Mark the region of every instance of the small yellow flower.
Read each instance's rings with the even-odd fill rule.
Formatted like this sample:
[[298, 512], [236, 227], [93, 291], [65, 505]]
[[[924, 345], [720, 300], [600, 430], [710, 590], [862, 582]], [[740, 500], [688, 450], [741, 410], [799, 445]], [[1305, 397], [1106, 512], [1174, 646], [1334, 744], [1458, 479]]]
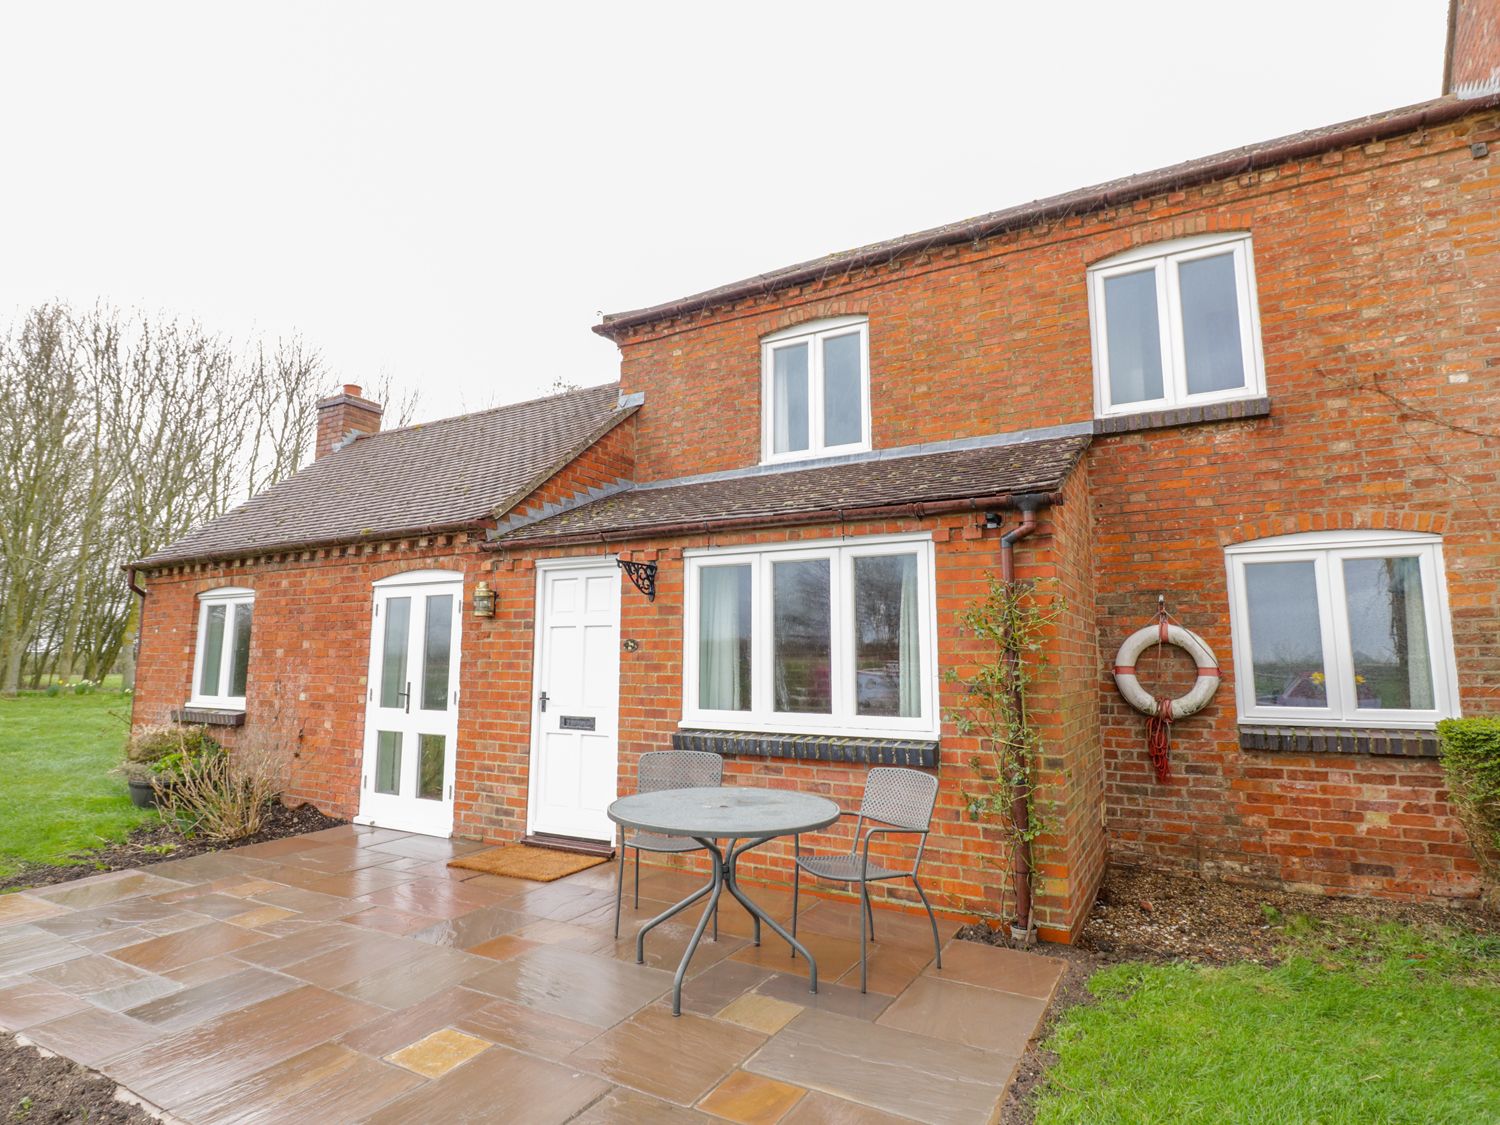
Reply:
[[1356, 673], [1356, 683], [1362, 685], [1366, 683], [1366, 680], [1364, 676]]
[[1321, 672], [1315, 672], [1311, 674], [1311, 681], [1316, 684], [1321, 685], [1325, 682], [1325, 675]]

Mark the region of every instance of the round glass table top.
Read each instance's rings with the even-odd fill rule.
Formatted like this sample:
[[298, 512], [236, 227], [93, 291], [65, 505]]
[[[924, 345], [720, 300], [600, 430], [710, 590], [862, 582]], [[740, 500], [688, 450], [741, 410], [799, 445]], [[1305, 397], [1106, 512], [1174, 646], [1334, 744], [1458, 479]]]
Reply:
[[743, 786], [667, 789], [624, 797], [613, 802], [607, 811], [611, 820], [628, 827], [664, 835], [746, 839], [794, 834], [816, 830], [832, 823], [841, 815], [838, 805], [827, 798], [788, 790]]

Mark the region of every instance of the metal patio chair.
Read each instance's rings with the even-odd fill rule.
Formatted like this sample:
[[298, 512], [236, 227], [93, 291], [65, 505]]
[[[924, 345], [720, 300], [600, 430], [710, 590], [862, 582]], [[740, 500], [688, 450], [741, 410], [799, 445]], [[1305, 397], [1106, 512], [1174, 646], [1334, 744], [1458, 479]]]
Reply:
[[[673, 789], [701, 787], [717, 787], [722, 784], [723, 758], [716, 753], [685, 750], [645, 752], [639, 756], [637, 793], [645, 793]], [[621, 830], [614, 933], [619, 938], [620, 919], [627, 848], [635, 850], [634, 907], [639, 909], [640, 855], [642, 851], [671, 854], [701, 851], [703, 847], [692, 838], [668, 836], [636, 830]], [[718, 938], [717, 909], [714, 918], [714, 939]]]
[[[796, 934], [801, 871], [832, 881], [859, 884], [864, 917], [861, 927], [861, 993], [867, 992], [867, 939], [874, 940], [874, 920], [867, 884], [877, 881], [910, 878], [925, 908], [932, 928], [937, 968], [941, 969], [941, 951], [938, 930], [932, 908], [917, 877], [934, 808], [938, 785], [936, 776], [915, 770], [895, 767], [877, 767], [869, 770], [851, 846], [848, 854], [802, 855], [799, 836], [794, 838], [794, 893], [791, 931]], [[920, 837], [914, 862], [909, 870], [892, 869], [870, 859], [870, 843], [877, 835], [914, 834]], [[875, 822], [876, 826], [865, 828], [866, 822]]]

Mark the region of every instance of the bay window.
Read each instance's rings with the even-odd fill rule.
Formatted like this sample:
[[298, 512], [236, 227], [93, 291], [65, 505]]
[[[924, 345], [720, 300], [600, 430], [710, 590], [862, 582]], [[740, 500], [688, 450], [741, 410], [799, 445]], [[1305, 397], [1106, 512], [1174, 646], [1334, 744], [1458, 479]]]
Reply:
[[774, 462], [868, 450], [870, 446], [867, 320], [862, 317], [845, 317], [808, 323], [765, 337], [762, 342], [763, 462]]
[[199, 611], [191, 699], [192, 705], [243, 711], [245, 703], [253, 612], [254, 592], [248, 589], [229, 587], [209, 591], [199, 595]]
[[1227, 553], [1239, 715], [1242, 720], [1298, 725], [1348, 725], [1377, 728], [1427, 728], [1457, 712], [1457, 689], [1440, 542], [1437, 536], [1391, 532], [1330, 532], [1276, 537], [1228, 548]]
[[1096, 392], [1096, 412], [1099, 416], [1167, 409], [1265, 394], [1251, 244], [1246, 234], [1204, 236], [1137, 248], [1098, 264], [1088, 271]]
[[937, 736], [930, 539], [881, 537], [848, 544], [780, 546], [756, 550], [705, 551], [688, 555], [684, 725], [744, 730]]

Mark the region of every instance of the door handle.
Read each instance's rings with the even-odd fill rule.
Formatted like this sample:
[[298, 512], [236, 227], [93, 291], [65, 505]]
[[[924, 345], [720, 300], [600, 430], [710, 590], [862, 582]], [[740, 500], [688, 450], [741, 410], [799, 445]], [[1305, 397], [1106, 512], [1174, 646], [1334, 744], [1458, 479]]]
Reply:
[[398, 693], [398, 697], [401, 699], [404, 711], [409, 714], [410, 706], [410, 691], [411, 685], [409, 681], [405, 683], [405, 691]]
[[539, 694], [539, 709], [541, 713], [545, 713], [547, 709], [548, 697], [548, 693], [544, 691]]

